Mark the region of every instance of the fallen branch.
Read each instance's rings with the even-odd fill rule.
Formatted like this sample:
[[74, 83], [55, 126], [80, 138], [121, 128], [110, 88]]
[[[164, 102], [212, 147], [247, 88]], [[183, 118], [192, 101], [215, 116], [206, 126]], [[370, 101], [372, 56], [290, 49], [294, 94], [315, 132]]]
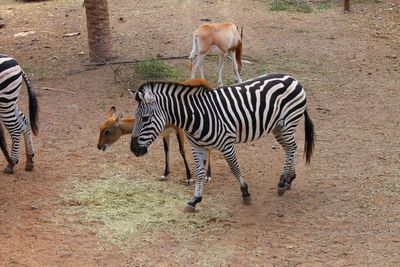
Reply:
[[[100, 63], [94, 63], [84, 64], [84, 66], [89, 66], [89, 64], [99, 64], [96, 66], [102, 65], [106, 65], [112, 69], [114, 76], [114, 80], [115, 82], [119, 82], [123, 88], [127, 88], [127, 85], [122, 82], [124, 81], [118, 81], [117, 77], [118, 77], [120, 73], [119, 66], [119, 64], [116, 69], [112, 66], [112, 64], [98, 56], [93, 52], [90, 49], [89, 52], [102, 62]], [[97, 65], [93, 65], [91, 66], [95, 66]]]
[[[106, 62], [99, 58], [102, 62], [88, 63], [82, 65], [87, 66], [99, 66], [106, 65], [125, 64], [133, 64], [141, 62], [145, 62], [150, 61], [155, 59], [152, 59], [134, 60], [115, 61]], [[156, 59], [161, 60], [165, 60], [182, 59], [186, 59], [189, 57], [187, 56], [172, 56], [170, 57], [157, 57]]]
[[38, 88], [40, 89], [48, 91], [55, 91], [59, 92], [68, 93], [74, 95], [76, 95], [76, 93], [69, 91], [61, 89], [46, 87], [41, 87], [43, 88]]

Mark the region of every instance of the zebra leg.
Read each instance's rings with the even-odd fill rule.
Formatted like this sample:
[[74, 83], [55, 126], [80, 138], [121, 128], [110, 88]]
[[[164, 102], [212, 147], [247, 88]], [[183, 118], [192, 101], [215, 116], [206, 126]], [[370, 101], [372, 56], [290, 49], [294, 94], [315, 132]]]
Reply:
[[211, 181], [212, 178], [211, 173], [211, 150], [208, 150], [208, 165], [207, 172], [205, 180], [207, 182]]
[[290, 190], [292, 181], [294, 180], [296, 176], [294, 163], [295, 159], [295, 154], [297, 147], [295, 140], [294, 129], [296, 128], [292, 127], [288, 129], [279, 128], [273, 132], [277, 141], [281, 144], [285, 151], [286, 157], [284, 166], [279, 180], [277, 194], [278, 192], [278, 196], [282, 196], [286, 190]]
[[233, 145], [230, 145], [223, 151], [222, 152], [232, 172], [239, 182], [241, 191], [242, 193], [242, 199], [244, 204], [247, 205], [251, 204], [251, 195], [248, 191], [248, 185], [245, 183], [240, 171], [239, 165], [237, 161], [236, 154], [235, 150]]
[[164, 150], [165, 156], [165, 167], [164, 174], [158, 179], [161, 181], [165, 181], [170, 173], [169, 164], [169, 135], [163, 137]]
[[26, 158], [25, 170], [28, 171], [32, 171], [34, 167], [34, 163], [33, 158], [35, 153], [34, 150], [32, 139], [32, 134], [30, 129], [28, 128], [26, 128], [23, 132], [25, 142]]
[[20, 137], [20, 133], [19, 129], [15, 130], [16, 129], [10, 129], [6, 122], [5, 124], [6, 128], [8, 128], [12, 141], [11, 159], [12, 163], [7, 165], [7, 166], [4, 170], [4, 172], [10, 174], [14, 173], [14, 166], [18, 163], [19, 159], [19, 155]]
[[193, 199], [186, 204], [185, 211], [188, 212], [194, 212], [196, 204], [201, 202], [202, 200], [202, 196], [204, 183], [205, 173], [205, 165], [207, 157], [207, 149], [206, 149], [199, 147], [192, 147], [193, 154], [196, 165], [196, 178], [195, 191]]
[[193, 182], [191, 172], [188, 164], [187, 161], [184, 148], [184, 131], [182, 130], [178, 130], [176, 133], [178, 141], [180, 153], [184, 161], [184, 163], [186, 171], [187, 181], [187, 185], [191, 185]]

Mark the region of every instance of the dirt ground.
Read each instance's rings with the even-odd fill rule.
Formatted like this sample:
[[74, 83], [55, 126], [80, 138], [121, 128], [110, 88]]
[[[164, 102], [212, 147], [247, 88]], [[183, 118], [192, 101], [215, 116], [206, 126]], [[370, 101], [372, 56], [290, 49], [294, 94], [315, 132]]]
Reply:
[[[276, 186], [283, 161], [283, 153], [271, 135], [251, 144], [237, 146], [239, 163], [253, 197], [252, 206], [241, 205], [239, 188], [226, 163], [218, 152], [213, 154], [213, 180], [206, 187], [203, 201], [195, 214], [183, 214], [184, 201], [177, 209], [188, 224], [176, 230], [173, 236], [167, 229], [157, 232], [157, 240], [149, 239], [145, 233], [119, 245], [98, 232], [102, 222], [84, 220], [84, 214], [71, 214], [63, 198], [74, 182], [94, 180], [107, 171], [126, 175], [134, 183], [137, 176], [156, 181], [163, 170], [162, 142], [158, 140], [144, 158], [135, 158], [129, 150], [129, 137], [125, 137], [108, 153], [97, 150], [98, 129], [111, 105], [130, 112], [134, 110], [133, 101], [108, 67], [84, 67], [88, 59], [83, 1], [72, 0], [26, 3], [19, 1], [1, 0], [0, 14], [6, 26], [0, 30], [0, 52], [15, 57], [32, 79], [40, 102], [40, 134], [34, 138], [36, 169], [32, 172], [23, 171], [24, 156], [13, 175], [0, 174], [0, 266], [400, 266], [400, 121], [399, 110], [400, 90], [400, 5], [397, 0], [361, 1], [353, 3], [351, 14], [343, 14], [341, 6], [334, 4], [328, 9], [307, 14], [295, 12], [270, 12], [268, 1], [176, 0], [145, 1], [109, 0], [113, 42], [113, 55], [119, 60], [188, 55], [191, 48], [191, 31], [205, 19], [216, 21], [232, 21], [245, 27], [244, 58], [254, 62], [244, 66], [242, 77], [246, 79], [268, 72], [288, 72], [302, 82], [308, 94], [308, 108], [315, 125], [317, 136], [316, 149], [310, 165], [306, 166], [303, 157], [303, 125], [298, 132], [297, 178], [291, 191], [279, 198], [276, 193]], [[171, 146], [172, 175], [165, 184], [168, 188], [184, 192], [190, 200], [192, 189], [181, 184], [186, 174], [174, 139]], [[212, 82], [216, 82], [215, 58], [206, 62], [206, 73]], [[212, 210], [229, 212], [229, 219], [202, 219]], [[175, 66], [187, 66], [187, 59], [168, 62]], [[225, 75], [229, 81], [232, 77], [232, 72], [227, 61]], [[24, 91], [20, 101], [21, 108], [26, 108], [27, 99]], [[24, 37], [13, 36], [23, 31], [35, 31]], [[79, 36], [63, 37], [63, 33], [80, 32]], [[197, 220], [207, 223], [188, 229]], [[173, 222], [167, 221], [165, 227], [172, 227]], [[2, 156], [1, 166], [7, 164]], [[193, 171], [193, 159], [189, 156]], [[160, 192], [159, 198], [167, 197]]]

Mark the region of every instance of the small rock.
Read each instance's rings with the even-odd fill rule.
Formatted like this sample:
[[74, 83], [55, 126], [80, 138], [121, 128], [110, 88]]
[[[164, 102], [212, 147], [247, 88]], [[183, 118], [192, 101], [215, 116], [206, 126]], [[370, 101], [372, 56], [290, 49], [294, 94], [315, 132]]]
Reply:
[[14, 33], [14, 37], [25, 37], [29, 35], [34, 34], [37, 32], [35, 31], [26, 31], [22, 32], [19, 32], [15, 34]]
[[281, 213], [277, 213], [276, 216], [278, 217], [282, 217], [285, 216]]
[[74, 32], [70, 33], [67, 33], [63, 34], [63, 37], [70, 37], [79, 36], [80, 34], [80, 32]]
[[31, 204], [31, 208], [30, 206], [31, 210], [37, 210], [38, 208], [35, 204]]
[[68, 200], [67, 204], [70, 206], [79, 206], [83, 204], [78, 200], [71, 199], [69, 200]]

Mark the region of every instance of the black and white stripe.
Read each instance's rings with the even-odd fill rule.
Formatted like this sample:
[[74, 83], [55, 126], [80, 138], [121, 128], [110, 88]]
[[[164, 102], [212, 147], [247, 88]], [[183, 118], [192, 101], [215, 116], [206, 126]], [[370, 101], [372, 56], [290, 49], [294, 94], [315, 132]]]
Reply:
[[[33, 161], [34, 151], [31, 134], [31, 130], [35, 135], [38, 131], [38, 105], [36, 97], [31, 84], [28, 78], [16, 61], [12, 58], [8, 56], [0, 54], [0, 121], [7, 129], [12, 139], [12, 144], [11, 157], [8, 153], [6, 146], [2, 129], [0, 131], [0, 146], [8, 162], [8, 165], [4, 172], [12, 173], [14, 165], [18, 163], [19, 159], [19, 152], [20, 138], [21, 132], [24, 136], [27, 160], [25, 169], [32, 170], [33, 166]], [[29, 120], [19, 109], [17, 103], [21, 88], [22, 80], [24, 80], [28, 91], [29, 101], [29, 111], [30, 115]]]
[[285, 151], [286, 157], [284, 167], [278, 185], [278, 194], [282, 195], [286, 189], [290, 189], [291, 183], [295, 177], [295, 169], [294, 164], [296, 147], [295, 136], [296, 127], [303, 114], [305, 118], [305, 150], [306, 162], [309, 162], [313, 151], [314, 137], [313, 125], [306, 109], [306, 94], [303, 88], [296, 79], [284, 74], [272, 74], [261, 76], [255, 79], [231, 86], [218, 88], [210, 91], [201, 87], [188, 88], [180, 84], [160, 82], [146, 83], [138, 89], [136, 98], [139, 103], [136, 112], [137, 121], [132, 135], [131, 149], [135, 155], [140, 156], [147, 153], [147, 149], [159, 134], [166, 123], [170, 123], [184, 129], [191, 143], [196, 164], [197, 178], [194, 199], [188, 203], [189, 210], [194, 210], [195, 205], [202, 200], [203, 183], [205, 172], [204, 167], [208, 149], [213, 149], [221, 151], [228, 163], [232, 172], [239, 181], [243, 199], [247, 201], [251, 199], [247, 187], [242, 177], [236, 157], [234, 144], [250, 142], [272, 132]]

